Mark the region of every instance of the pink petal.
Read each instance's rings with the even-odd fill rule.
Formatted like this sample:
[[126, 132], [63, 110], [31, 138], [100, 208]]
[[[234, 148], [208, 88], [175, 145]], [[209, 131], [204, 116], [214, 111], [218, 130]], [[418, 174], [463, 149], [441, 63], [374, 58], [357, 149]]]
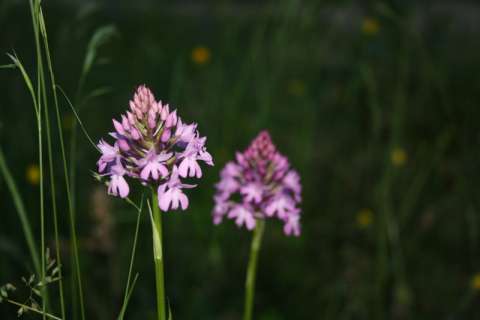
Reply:
[[168, 211], [168, 209], [170, 205], [172, 199], [171, 198], [171, 193], [167, 192], [161, 194], [160, 193], [158, 194], [159, 206], [162, 211]]
[[184, 210], [188, 208], [189, 202], [188, 197], [183, 193], [182, 193], [179, 195], [179, 199], [181, 204], [181, 208]]
[[126, 181], [123, 177], [119, 177], [118, 186], [119, 191], [121, 199], [122, 198], [124, 198], [128, 196], [129, 192], [129, 187]]
[[184, 158], [180, 164], [178, 168], [178, 172], [181, 177], [187, 177], [188, 173], [188, 162], [187, 158]]
[[216, 225], [220, 224], [222, 222], [223, 218], [223, 216], [221, 215], [214, 215], [213, 219], [213, 223]]
[[[193, 165], [195, 168], [196, 176], [197, 178], [201, 178], [202, 176], [202, 172], [200, 167], [198, 163], [194, 160], [193, 161]], [[193, 174], [192, 175], [193, 177]]]
[[118, 143], [118, 145], [122, 151], [129, 151], [130, 149], [130, 147], [127, 141], [123, 139], [121, 139], [117, 141]]
[[155, 168], [153, 168], [151, 174], [152, 174], [152, 178], [155, 180], [158, 180], [159, 176], [158, 174], [158, 170]]
[[242, 215], [238, 215], [235, 222], [238, 227], [241, 227], [243, 223], [243, 219], [244, 220]]
[[150, 168], [148, 164], [147, 166], [145, 166], [142, 170], [140, 175], [143, 180], [148, 180], [148, 178], [150, 174]]
[[255, 218], [254, 219], [250, 213], [249, 214], [245, 216], [245, 223], [248, 230], [253, 230], [255, 227], [256, 223]]
[[114, 119], [112, 119], [114, 126], [117, 132], [122, 135], [125, 135], [125, 131], [121, 123]]
[[162, 178], [166, 177], [168, 174], [168, 170], [165, 166], [160, 164], [158, 168], [158, 169], [160, 172], [162, 176]]
[[168, 129], [167, 129], [162, 133], [161, 140], [162, 142], [166, 142], [170, 139], [171, 135], [171, 131]]
[[132, 136], [133, 139], [135, 140], [139, 140], [140, 138], [140, 134], [136, 128], [132, 128], [130, 132]]

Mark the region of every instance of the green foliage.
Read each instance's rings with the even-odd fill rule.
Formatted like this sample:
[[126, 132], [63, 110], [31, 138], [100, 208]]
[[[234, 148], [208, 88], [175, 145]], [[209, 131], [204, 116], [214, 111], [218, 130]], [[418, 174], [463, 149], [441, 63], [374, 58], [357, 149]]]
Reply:
[[89, 73], [97, 57], [97, 52], [99, 48], [117, 34], [117, 31], [114, 25], [107, 25], [97, 29], [90, 40], [88, 45], [82, 70], [80, 83], [84, 82], [83, 81]]
[[51, 258], [49, 249], [45, 252], [46, 272], [46, 276], [44, 277], [32, 274], [27, 277], [23, 276], [21, 278], [24, 288], [23, 288], [27, 293], [27, 297], [22, 299], [23, 303], [20, 303], [14, 300], [11, 296], [12, 293], [17, 291], [17, 287], [10, 283], [0, 286], [0, 303], [5, 301], [18, 307], [17, 312], [17, 316], [20, 317], [30, 312], [41, 314], [48, 318], [55, 319], [61, 319], [57, 317], [47, 313], [41, 310], [41, 302], [44, 288], [52, 284], [61, 280], [61, 274], [60, 267], [55, 259]]
[[[99, 155], [91, 145], [112, 128], [111, 119], [128, 107], [128, 100], [136, 85], [145, 83], [153, 88], [158, 98], [179, 109], [186, 121], [197, 121], [217, 166], [205, 170], [201, 183], [191, 194], [189, 213], [171, 213], [164, 219], [166, 284], [170, 306], [178, 319], [240, 319], [250, 234], [228, 222], [214, 227], [211, 222], [213, 186], [223, 165], [261, 129], [269, 129], [278, 147], [300, 172], [304, 188], [301, 238], [284, 238], [280, 225], [272, 224], [266, 230], [257, 272], [254, 315], [257, 319], [436, 319], [440, 318], [477, 319], [480, 313], [478, 164], [480, 160], [477, 124], [480, 115], [477, 70], [480, 65], [478, 35], [467, 15], [452, 0], [444, 9], [410, 2], [384, 2], [360, 8], [351, 2], [285, 1], [272, 3], [218, 2], [192, 6], [144, 1], [144, 8], [119, 4], [105, 6], [48, 2], [46, 23], [37, 10], [44, 67], [48, 65], [45, 49], [47, 31], [55, 64], [50, 66], [59, 82], [44, 74], [52, 90], [38, 99], [37, 72], [32, 53], [37, 51], [23, 1], [2, 5], [0, 17], [0, 52], [18, 51], [1, 61], [0, 161], [9, 164], [0, 181], [0, 234], [18, 247], [2, 252], [0, 282], [16, 279], [34, 264], [35, 283], [41, 282], [40, 260], [35, 268], [34, 251], [40, 249], [39, 189], [23, 180], [25, 168], [38, 157], [36, 121], [47, 117], [38, 109], [59, 90], [66, 99], [59, 99], [52, 126], [61, 126], [51, 138], [53, 163], [54, 181], [68, 180], [73, 169], [77, 178], [69, 180], [73, 198], [69, 201], [66, 186], [57, 188], [59, 239], [57, 248], [64, 259], [66, 308], [79, 319], [79, 302], [72, 234], [78, 231], [78, 252], [86, 294], [87, 319], [107, 319], [120, 314], [120, 319], [151, 318], [155, 311], [152, 241], [148, 216], [137, 214], [139, 194], [132, 190], [132, 206], [97, 194], [99, 184], [90, 174]], [[73, 144], [74, 130], [62, 125], [70, 113], [88, 138]], [[46, 199], [46, 244], [53, 243], [51, 209], [51, 199]], [[199, 46], [207, 48], [210, 56], [202, 64], [192, 60], [192, 48]], [[51, 315], [60, 310], [56, 286], [50, 289]], [[5, 303], [0, 306], [0, 319], [13, 317]], [[35, 312], [26, 303], [20, 312]], [[62, 168], [66, 159], [73, 159], [66, 170]], [[6, 290], [9, 298], [20, 293]], [[74, 223], [70, 225], [70, 204]]]

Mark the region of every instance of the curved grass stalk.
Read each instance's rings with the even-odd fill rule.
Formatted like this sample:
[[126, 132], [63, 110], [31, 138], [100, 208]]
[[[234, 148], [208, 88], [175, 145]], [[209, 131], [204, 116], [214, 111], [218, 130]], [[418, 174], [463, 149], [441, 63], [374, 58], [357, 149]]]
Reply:
[[20, 220], [25, 237], [30, 253], [35, 271], [38, 274], [40, 274], [40, 266], [39, 255], [35, 245], [34, 238], [30, 222], [25, 207], [24, 202], [21, 196], [13, 178], [6, 162], [2, 148], [0, 146], [0, 172], [3, 177], [12, 196], [17, 213]]

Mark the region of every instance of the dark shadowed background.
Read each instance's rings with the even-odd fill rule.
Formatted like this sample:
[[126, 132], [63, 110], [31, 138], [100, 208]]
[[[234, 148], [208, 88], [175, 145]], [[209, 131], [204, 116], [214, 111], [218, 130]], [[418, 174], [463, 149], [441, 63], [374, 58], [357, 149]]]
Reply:
[[[229, 220], [218, 226], [212, 225], [213, 186], [223, 165], [262, 129], [269, 129], [276, 144], [301, 174], [303, 187], [302, 236], [296, 239], [283, 236], [281, 223], [268, 222], [259, 263], [255, 309], [256, 319], [474, 319], [480, 316], [479, 184], [480, 58], [480, 4], [474, 1], [243, 1], [58, 1], [43, 1], [57, 82], [72, 99], [90, 135], [96, 141], [112, 130], [111, 119], [124, 112], [137, 84], [148, 84], [158, 98], [175, 106], [184, 120], [197, 122], [217, 165], [206, 169], [198, 187], [190, 192], [189, 210], [164, 214], [166, 291], [175, 319], [241, 319], [244, 284], [251, 234]], [[75, 181], [75, 201], [88, 319], [114, 319], [121, 305], [136, 217], [136, 210], [119, 199], [106, 196], [106, 189], [91, 177], [98, 154], [75, 124], [69, 105], [61, 98], [63, 126]], [[0, 72], [0, 143], [38, 236], [38, 176], [35, 120], [31, 100], [18, 70], [3, 68]], [[0, 283], [15, 282], [32, 272], [32, 265], [12, 198], [2, 177], [0, 184]], [[5, 53], [16, 52], [28, 71], [34, 73], [35, 53], [32, 27], [27, 1], [0, 0], [0, 64], [11, 63]], [[127, 314], [128, 319], [151, 319], [156, 309], [150, 223], [144, 211], [135, 268], [140, 274]], [[65, 277], [71, 279], [71, 268], [65, 192], [58, 190]], [[90, 38], [100, 32], [108, 34], [98, 46], [95, 64], [79, 90], [79, 81]], [[16, 319], [14, 306], [1, 304], [1, 319]], [[140, 202], [142, 188], [137, 186], [131, 198]], [[51, 226], [47, 243], [53, 243]], [[73, 290], [67, 287], [67, 303]]]

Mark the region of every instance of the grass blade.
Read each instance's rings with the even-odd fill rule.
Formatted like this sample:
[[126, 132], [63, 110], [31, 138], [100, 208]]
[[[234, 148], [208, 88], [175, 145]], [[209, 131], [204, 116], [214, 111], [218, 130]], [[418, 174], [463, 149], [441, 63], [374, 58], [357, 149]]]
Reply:
[[126, 309], [128, 302], [128, 297], [131, 286], [131, 276], [133, 268], [136, 251], [137, 242], [139, 230], [141, 216], [143, 205], [143, 197], [142, 195], [142, 200], [139, 208], [138, 208], [136, 225], [132, 250], [130, 261], [129, 269], [126, 286], [124, 299], [122, 309], [122, 311], [118, 319], [121, 320], [123, 319], [124, 311]]
[[0, 69], [12, 69], [16, 68], [16, 65], [14, 64], [6, 64], [4, 65], [0, 65]]
[[31, 226], [25, 207], [24, 202], [20, 194], [6, 162], [3, 151], [0, 146], [0, 172], [4, 179], [10, 192], [14, 202], [15, 207], [19, 217], [25, 237], [30, 253], [33, 263], [36, 274], [40, 274], [40, 266], [39, 255], [37, 250], [35, 246], [34, 238]]
[[117, 34], [116, 28], [112, 25], [107, 25], [97, 29], [93, 35], [88, 45], [86, 54], [83, 66], [79, 84], [79, 89], [81, 89], [83, 85], [84, 80], [90, 71], [95, 60], [97, 55], [97, 51], [99, 47], [105, 43], [111, 38]]
[[134, 278], [130, 287], [130, 289], [127, 294], [120, 313], [118, 318], [116, 319], [120, 320], [123, 319], [126, 311], [126, 308], [130, 299], [132, 293], [138, 278], [139, 274], [137, 273]]
[[57, 89], [50, 53], [47, 34], [42, 11], [39, 9], [39, 17], [44, 48], [50, 79], [53, 96], [56, 117], [57, 127], [59, 137], [63, 168], [68, 206], [70, 231], [73, 256], [74, 272], [76, 280], [76, 284], [78, 292], [78, 296], [80, 308], [81, 319], [86, 320], [85, 312], [82, 281], [81, 279], [80, 262], [78, 250], [78, 245], [76, 229], [76, 220], [73, 205], [73, 201], [69, 179], [69, 173], [66, 154], [61, 121], [60, 111], [58, 102]]
[[36, 113], [36, 116], [39, 117], [40, 113], [34, 89], [30, 78], [26, 72], [21, 62], [18, 58], [15, 53], [13, 55], [7, 53], [7, 55], [13, 62], [15, 66], [19, 68], [23, 77], [25, 83], [31, 95], [32, 100], [34, 104], [34, 108]]

